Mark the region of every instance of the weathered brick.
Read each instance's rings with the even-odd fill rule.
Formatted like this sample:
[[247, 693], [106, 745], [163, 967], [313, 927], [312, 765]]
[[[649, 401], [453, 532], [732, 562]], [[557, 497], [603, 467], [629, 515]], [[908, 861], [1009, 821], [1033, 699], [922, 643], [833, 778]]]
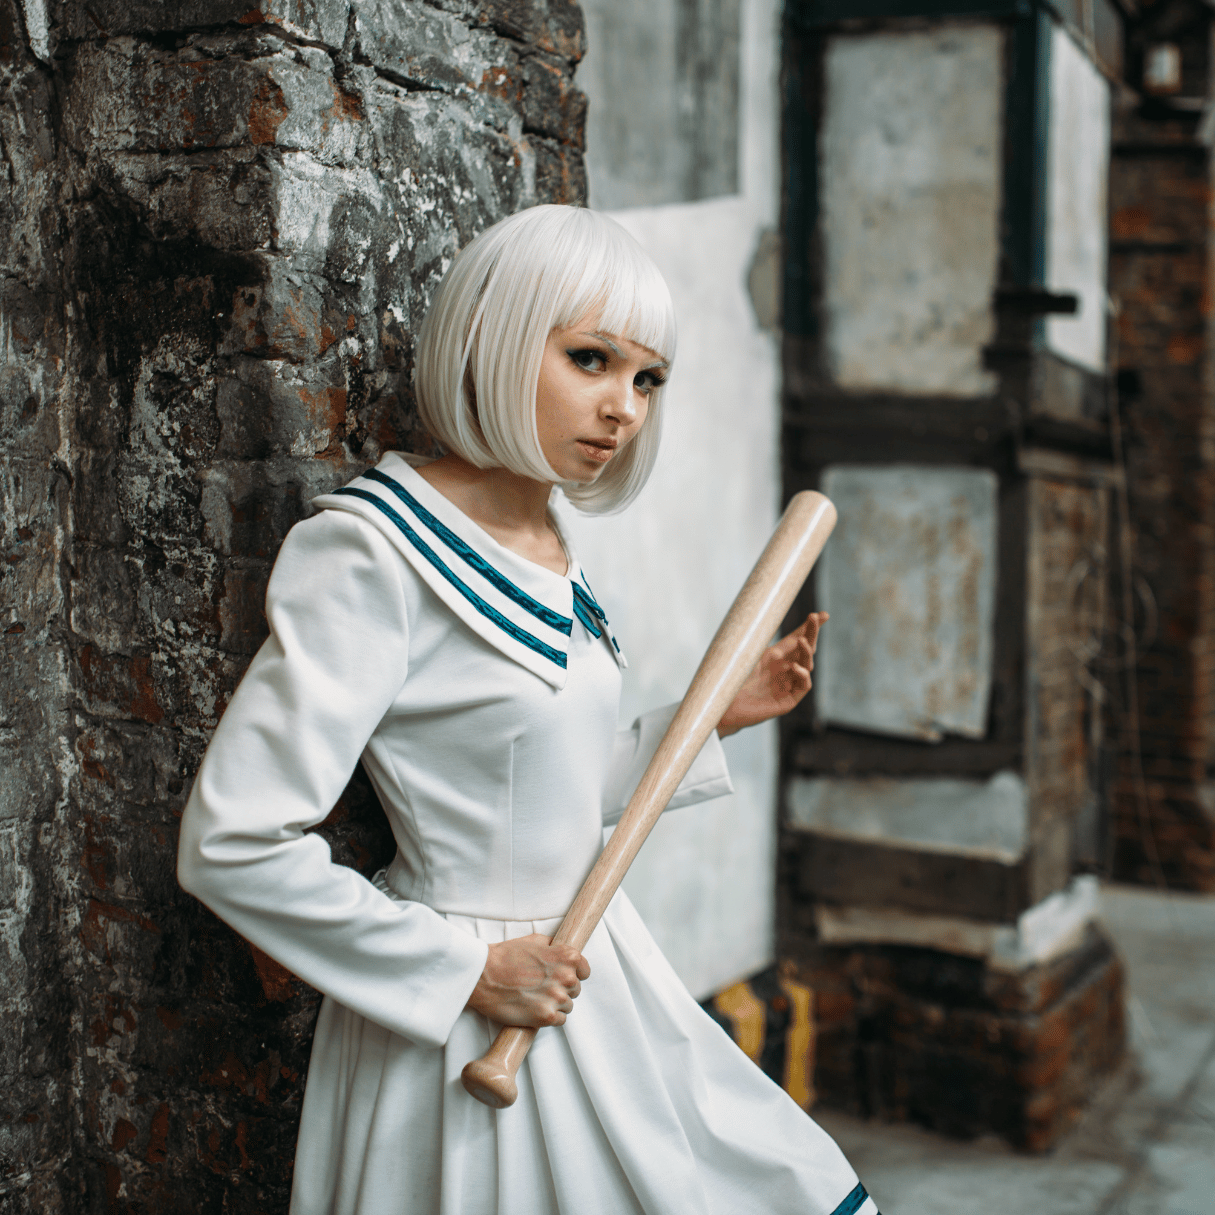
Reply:
[[[34, 60], [15, 0], [0, 0], [0, 139], [9, 171], [0, 182], [0, 326], [7, 354], [0, 372], [0, 643], [0, 937], [21, 947], [4, 969], [0, 1014], [18, 1030], [0, 1041], [0, 1176], [19, 1167], [31, 1180], [4, 1208], [25, 1215], [120, 1209], [178, 1212], [284, 1210], [316, 996], [179, 891], [174, 878], [175, 827], [208, 736], [265, 633], [264, 588], [280, 542], [316, 494], [336, 487], [393, 447], [428, 450], [410, 390], [414, 337], [432, 291], [458, 248], [498, 218], [539, 200], [583, 201], [582, 98], [571, 78], [583, 45], [580, 10], [564, 0], [443, 1], [219, 0], [217, 4], [57, 0], [49, 5], [49, 58]], [[395, 844], [365, 776], [358, 772], [321, 831], [339, 862], [370, 872], [389, 859]]]
[[1046, 1150], [1066, 1131], [1126, 1048], [1121, 1011], [1122, 968], [1103, 934], [1094, 929], [1082, 944], [1051, 962], [1016, 973], [989, 970], [977, 961], [911, 948], [801, 946], [796, 963], [800, 974], [815, 990], [817, 1043], [814, 1085], [822, 1103], [868, 1117], [918, 1121], [943, 1132], [969, 1138], [990, 1131], [1032, 1151]]
[[[1194, 120], [1156, 118], [1129, 110], [1119, 113], [1110, 176], [1112, 229], [1110, 286], [1121, 302], [1119, 321], [1120, 405], [1124, 419], [1128, 485], [1136, 574], [1152, 598], [1159, 622], [1155, 635], [1144, 639], [1136, 666], [1138, 721], [1115, 708], [1109, 720], [1120, 751], [1110, 805], [1114, 869], [1121, 876], [1155, 883], [1163, 873], [1169, 882], [1197, 889], [1215, 889], [1215, 824], [1202, 815], [1198, 799], [1215, 752], [1215, 702], [1208, 654], [1215, 631], [1215, 586], [1210, 525], [1215, 515], [1215, 453], [1208, 439], [1215, 416], [1211, 339], [1210, 154], [1195, 142]], [[1147, 779], [1146, 803], [1137, 790], [1141, 775]], [[1194, 62], [1207, 62], [1205, 45]], [[1186, 146], [1198, 154], [1177, 155]]]
[[235, 38], [216, 35], [193, 38], [185, 49], [173, 52], [143, 51], [121, 37], [99, 45], [81, 44], [70, 61], [69, 105], [65, 113], [65, 136], [74, 147], [111, 153], [192, 151], [253, 146], [312, 153], [327, 163], [348, 163], [356, 159], [365, 131], [363, 102], [335, 79], [331, 57], [318, 49], [293, 47], [273, 35], [252, 32]]
[[349, 7], [347, 0], [190, 0], [168, 5], [149, 0], [90, 0], [87, 5], [80, 0], [62, 0], [54, 6], [56, 19], [52, 27], [65, 40], [105, 39], [124, 34], [144, 36], [171, 33], [187, 34], [193, 30], [219, 24], [237, 24], [255, 28], [266, 23], [277, 25], [293, 34], [322, 42], [336, 49], [343, 47], [347, 26]]

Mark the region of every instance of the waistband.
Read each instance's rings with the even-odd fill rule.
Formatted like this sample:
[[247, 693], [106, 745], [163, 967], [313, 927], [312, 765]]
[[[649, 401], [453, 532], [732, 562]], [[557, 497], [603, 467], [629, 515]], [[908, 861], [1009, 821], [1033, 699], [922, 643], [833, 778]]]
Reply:
[[[537, 933], [552, 937], [560, 925], [564, 915], [537, 919], [505, 919], [493, 917], [475, 916], [431, 907], [449, 922], [481, 940], [492, 943]], [[390, 865], [374, 874], [370, 880], [381, 892], [398, 901], [415, 901], [405, 892], [411, 875], [399, 850]]]

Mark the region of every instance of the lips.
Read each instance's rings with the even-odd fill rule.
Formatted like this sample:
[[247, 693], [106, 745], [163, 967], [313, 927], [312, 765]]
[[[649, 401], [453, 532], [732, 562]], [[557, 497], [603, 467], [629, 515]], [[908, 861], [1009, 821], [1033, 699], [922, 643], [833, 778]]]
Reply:
[[618, 445], [617, 441], [613, 439], [606, 440], [577, 440], [576, 444], [586, 457], [599, 463], [605, 463], [611, 459]]

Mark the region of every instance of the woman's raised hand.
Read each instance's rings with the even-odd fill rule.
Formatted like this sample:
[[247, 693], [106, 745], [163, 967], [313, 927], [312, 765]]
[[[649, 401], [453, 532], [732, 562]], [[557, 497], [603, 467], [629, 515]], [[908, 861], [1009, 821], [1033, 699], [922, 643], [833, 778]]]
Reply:
[[529, 1027], [558, 1026], [564, 1023], [580, 990], [581, 982], [590, 976], [590, 966], [580, 952], [570, 946], [550, 944], [550, 938], [539, 933], [491, 944], [484, 971], [466, 1005], [501, 1025]]
[[811, 687], [811, 675], [820, 627], [830, 618], [827, 612], [812, 612], [799, 628], [768, 648], [719, 722], [718, 734], [724, 737], [746, 727], [787, 713], [798, 704]]

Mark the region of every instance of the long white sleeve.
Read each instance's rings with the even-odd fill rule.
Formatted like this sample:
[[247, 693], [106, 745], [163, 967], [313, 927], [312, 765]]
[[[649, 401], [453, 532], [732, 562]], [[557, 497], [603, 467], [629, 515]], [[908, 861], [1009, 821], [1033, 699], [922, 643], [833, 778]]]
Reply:
[[[603, 821], [605, 827], [614, 825], [619, 821], [679, 706], [678, 702], [649, 712], [638, 717], [630, 728], [617, 732], [613, 757], [603, 801]], [[666, 809], [674, 809], [713, 799], [734, 792], [720, 739], [714, 730], [698, 754], [684, 779], [677, 788]]]
[[326, 511], [292, 529], [282, 548], [266, 594], [270, 633], [223, 715], [194, 784], [183, 818], [178, 853], [179, 882], [237, 931], [304, 980], [370, 1020], [423, 1045], [443, 1044], [483, 970], [488, 947], [421, 903], [394, 902], [355, 871], [332, 863], [328, 843], [305, 829], [322, 821], [340, 795], [367, 741], [400, 690], [408, 669], [408, 631], [399, 555], [376, 529], [352, 514]]

